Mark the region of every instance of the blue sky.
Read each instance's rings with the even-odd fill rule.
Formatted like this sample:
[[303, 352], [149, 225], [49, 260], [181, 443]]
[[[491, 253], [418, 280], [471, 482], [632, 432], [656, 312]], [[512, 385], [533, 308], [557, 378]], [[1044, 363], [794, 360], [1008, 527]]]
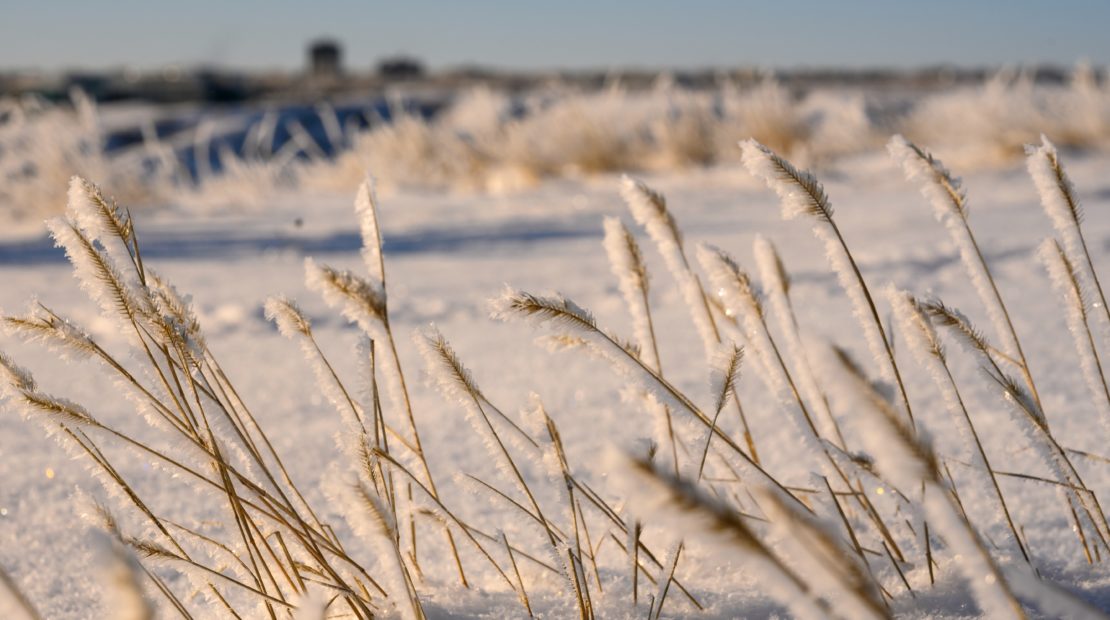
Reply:
[[423, 58], [432, 68], [471, 63], [510, 68], [547, 68], [684, 67], [756, 65], [774, 67], [903, 67], [948, 63], [960, 65], [995, 65], [1046, 62], [1071, 64], [1080, 59], [1110, 65], [1110, 0], [933, 0], [926, 2], [843, 0], [681, 1], [642, 0], [638, 2], [555, 0], [540, 2], [487, 0], [363, 2], [340, 0], [293, 2], [281, 0], [181, 0], [176, 2], [124, 0], [5, 0], [0, 8], [0, 69], [186, 65], [209, 63], [248, 68], [296, 68], [303, 64], [305, 41], [325, 34], [343, 42], [349, 67], [369, 67], [383, 55], [403, 52]]

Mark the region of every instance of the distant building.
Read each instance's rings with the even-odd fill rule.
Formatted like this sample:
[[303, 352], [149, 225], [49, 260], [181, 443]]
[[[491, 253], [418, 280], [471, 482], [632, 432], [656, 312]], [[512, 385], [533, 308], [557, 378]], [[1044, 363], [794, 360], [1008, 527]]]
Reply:
[[312, 43], [309, 48], [310, 73], [313, 77], [328, 78], [338, 77], [342, 73], [341, 58], [342, 52], [340, 44], [333, 40], [319, 40]]
[[423, 77], [425, 70], [422, 61], [415, 58], [404, 56], [395, 56], [383, 59], [378, 64], [378, 74], [383, 77], [390, 79], [409, 79]]

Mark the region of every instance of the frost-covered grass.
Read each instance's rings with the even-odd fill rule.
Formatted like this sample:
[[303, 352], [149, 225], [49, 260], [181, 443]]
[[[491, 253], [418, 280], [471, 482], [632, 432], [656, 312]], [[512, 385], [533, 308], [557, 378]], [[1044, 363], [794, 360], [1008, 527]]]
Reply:
[[[807, 245], [805, 270], [794, 276], [772, 241], [753, 239], [758, 278], [726, 251], [703, 243], [689, 257], [678, 210], [646, 183], [624, 179], [620, 190], [634, 222], [656, 249], [650, 254], [620, 220], [597, 222], [596, 241], [612, 268], [567, 272], [566, 286], [604, 308], [598, 315], [566, 295], [508, 288], [488, 303], [494, 319], [531, 326], [564, 361], [505, 373], [501, 381], [471, 370], [448, 338], [456, 335], [493, 368], [528, 345], [525, 331], [504, 339], [451, 318], [452, 301], [438, 311], [454, 329], [419, 328], [413, 345], [395, 333], [398, 315], [413, 312], [406, 285], [389, 267], [389, 218], [381, 221], [373, 188], [364, 182], [355, 199], [362, 258], [338, 269], [307, 259], [305, 285], [333, 310], [309, 310], [281, 296], [265, 302], [265, 317], [296, 346], [269, 350], [303, 354], [304, 364], [260, 356], [246, 366], [224, 366], [219, 334], [205, 336], [196, 305], [155, 272], [131, 216], [82, 178], [71, 181], [68, 214], [50, 224], [85, 293], [100, 307], [79, 323], [47, 301], [3, 320], [10, 334], [51, 350], [56, 362], [34, 377], [9, 356], [0, 356], [6, 408], [20, 411], [65, 447], [102, 488], [38, 510], [78, 513], [99, 533], [106, 580], [93, 587], [115, 617], [144, 618], [157, 608], [167, 615], [270, 617], [472, 616], [629, 617], [763, 615], [782, 608], [799, 617], [984, 616], [1096, 617], [1104, 601], [1090, 591], [1110, 556], [1110, 528], [1099, 500], [1107, 479], [1105, 454], [1073, 448], [1077, 433], [1103, 434], [1110, 403], [1101, 361], [1109, 348], [1096, 263], [1103, 250], [1088, 246], [1078, 196], [1051, 141], [1029, 149], [1029, 171], [1061, 242], [1046, 241], [1038, 252], [1050, 279], [1019, 262], [1023, 304], [1014, 307], [972, 229], [971, 210], [960, 180], [925, 150], [896, 137], [889, 148], [951, 235], [974, 303], [967, 315], [909, 281], [878, 295], [873, 251], [853, 233], [861, 219], [837, 209], [820, 181], [756, 140], [738, 148], [743, 165], [780, 198], [784, 217], [808, 220], [816, 239], [794, 236], [788, 258]], [[315, 404], [278, 428], [239, 385], [267, 383], [314, 395]], [[589, 368], [588, 390], [605, 383], [621, 391], [619, 424], [603, 423], [590, 402], [550, 395], [578, 391], [576, 367]], [[56, 601], [11, 594], [20, 579], [0, 580], [1, 609], [60, 608]], [[319, 424], [327, 411], [337, 430], [334, 451], [310, 447], [298, 427]], [[82, 376], [100, 397], [79, 403], [55, 395], [60, 376]], [[822, 280], [826, 307], [813, 307], [803, 293], [823, 255], [835, 276]], [[1075, 343], [1055, 344], [1040, 334], [1057, 312]], [[141, 419], [100, 414], [110, 392], [120, 395]], [[506, 407], [504, 398], [534, 389], [521, 410]], [[269, 346], [274, 332], [258, 331], [244, 346]], [[996, 336], [987, 338], [967, 316], [985, 316]], [[823, 326], [834, 308], [846, 308], [854, 318]], [[422, 265], [459, 275], [441, 255]], [[343, 322], [354, 326], [324, 339], [316, 331]], [[430, 389], [422, 387], [411, 351], [417, 351]], [[340, 345], [356, 365], [333, 361]], [[59, 374], [58, 357], [79, 364]]]
[[116, 191], [130, 201], [145, 199], [144, 182], [134, 161], [109, 161], [104, 152], [95, 104], [79, 92], [74, 94], [72, 110], [32, 98], [17, 101], [8, 99], [0, 100], [0, 205], [5, 223], [18, 223], [57, 211], [65, 202], [65, 188], [68, 178], [75, 174], [82, 174], [120, 185]]
[[[613, 172], [653, 173], [731, 164], [740, 158], [735, 142], [752, 137], [800, 165], [825, 167], [842, 158], [880, 148], [886, 135], [898, 132], [941, 151], [961, 169], [1004, 166], [1022, 158], [1023, 145], [1036, 142], [1042, 133], [1065, 148], [1103, 150], [1110, 146], [1110, 87], [1088, 66], [1078, 66], [1068, 84], [1036, 84], [1028, 74], [1002, 70], [982, 85], [882, 93], [843, 87], [817, 87], [797, 93], [771, 78], [745, 86], [724, 82], [715, 88], [691, 90], [662, 76], [651, 89], [632, 90], [615, 83], [594, 91], [555, 85], [513, 95], [481, 87], [453, 94], [445, 111], [430, 119], [405, 112], [399, 104], [388, 122], [373, 121], [369, 128], [341, 127], [333, 109], [321, 105], [317, 111], [325, 131], [318, 145], [298, 121], [279, 128], [274, 114], [266, 114], [248, 129], [241, 153], [214, 146], [213, 137], [221, 131], [219, 118], [204, 118], [192, 129], [165, 140], [157, 137], [153, 123], [133, 120], [150, 116], [151, 111], [99, 109], [77, 93], [72, 108], [35, 101], [0, 101], [0, 217], [7, 222], [25, 222], [61, 212], [61, 186], [74, 173], [98, 179], [131, 206], [186, 203], [193, 208], [263, 206], [294, 186], [352, 193], [368, 168], [384, 190], [429, 189], [497, 194], [517, 192], [552, 178], [578, 178]], [[104, 148], [104, 117], [143, 132], [142, 144], [109, 155]], [[287, 129], [292, 138], [278, 149], [272, 142], [279, 129]], [[197, 170], [188, 173], [178, 160], [183, 151], [190, 154]], [[210, 170], [213, 156], [219, 161], [219, 171]]]
[[[186, 170], [176, 151], [183, 147], [158, 139], [151, 111], [122, 105], [108, 113], [78, 90], [73, 91], [69, 105], [54, 104], [29, 96], [20, 99], [0, 98], [0, 219], [8, 226], [36, 229], [44, 217], [56, 215], [64, 208], [66, 181], [75, 174], [97, 179], [113, 188], [113, 194], [130, 205], [143, 206], [174, 204], [200, 208], [241, 207], [254, 205], [291, 185], [294, 158], [305, 141], [290, 141], [287, 148], [276, 153], [255, 151], [241, 153], [217, 152], [222, 168], [218, 175], [202, 166], [197, 180]], [[142, 132], [142, 144], [109, 153], [105, 122], [119, 123]], [[202, 122], [195, 130], [192, 148], [198, 161], [208, 162], [212, 127]]]
[[879, 95], [850, 89], [814, 89], [798, 95], [772, 79], [744, 87], [726, 83], [716, 89], [691, 91], [662, 79], [649, 91], [631, 91], [616, 85], [597, 92], [547, 90], [517, 98], [483, 89], [462, 93], [445, 114], [430, 121], [408, 117], [394, 124], [362, 132], [336, 161], [319, 167], [312, 177], [315, 181], [352, 186], [367, 167], [387, 186], [416, 186], [499, 192], [530, 186], [542, 179], [617, 171], [663, 171], [735, 161], [739, 155], [734, 146], [739, 139], [753, 138], [796, 161], [815, 165], [880, 146], [886, 134], [900, 132], [945, 151], [963, 168], [1002, 165], [1021, 158], [1024, 144], [1035, 142], [1041, 133], [1070, 148], [1105, 149], [1110, 143], [1110, 91], [1089, 66], [1078, 66], [1069, 84], [1049, 86], [1034, 84], [1027, 73], [1001, 71], [983, 84], [928, 92]]

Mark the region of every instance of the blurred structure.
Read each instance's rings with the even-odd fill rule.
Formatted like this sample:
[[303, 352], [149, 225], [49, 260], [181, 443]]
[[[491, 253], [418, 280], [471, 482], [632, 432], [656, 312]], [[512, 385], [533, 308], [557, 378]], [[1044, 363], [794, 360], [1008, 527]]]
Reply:
[[424, 66], [422, 62], [414, 57], [402, 56], [393, 56], [381, 60], [378, 64], [378, 75], [386, 79], [394, 80], [401, 79], [416, 79], [424, 76], [425, 72]]
[[319, 79], [337, 79], [342, 73], [341, 59], [342, 51], [339, 43], [330, 39], [321, 39], [311, 43], [309, 49], [309, 70], [311, 77]]

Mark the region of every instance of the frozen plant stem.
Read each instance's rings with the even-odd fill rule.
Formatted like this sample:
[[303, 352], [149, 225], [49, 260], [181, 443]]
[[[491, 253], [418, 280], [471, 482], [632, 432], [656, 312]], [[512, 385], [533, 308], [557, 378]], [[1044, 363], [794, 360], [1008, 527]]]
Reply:
[[[605, 222], [606, 247], [628, 315], [631, 344], [600, 328], [590, 313], [567, 298], [509, 291], [493, 304], [498, 317], [525, 318], [553, 333], [548, 341], [599, 357], [668, 421], [672, 460], [639, 456], [600, 464], [593, 453], [575, 467], [567, 456], [596, 447], [568, 445], [536, 396], [519, 425], [486, 397], [438, 331], [418, 340], [440, 389], [467, 410], [475, 430], [442, 428], [461, 469], [475, 462], [471, 443], [484, 442], [506, 483], [461, 472], [451, 481], [496, 504], [497, 528], [468, 521], [474, 497], [450, 507], [440, 496], [428, 465], [441, 445], [422, 445], [413, 410], [422, 400], [399, 366], [404, 347], [392, 335], [375, 199], [368, 182], [355, 199], [364, 244], [365, 276], [308, 263], [311, 286], [363, 332], [356, 355], [363, 389], [350, 391], [312, 333], [310, 321], [292, 302], [277, 297], [266, 304], [267, 313], [309, 358], [309, 394], [339, 414], [337, 464], [323, 473], [324, 504], [307, 501], [250, 409], [208, 347], [190, 300], [145, 265], [130, 215], [85, 180], [70, 184], [70, 214], [51, 225], [91, 300], [123, 331], [127, 342], [104, 342], [42, 304], [3, 320], [4, 329], [64, 357], [105, 369], [148, 426], [112, 425], [80, 405], [42, 391], [29, 373], [0, 353], [0, 397], [84, 463], [117, 514], [104, 507], [77, 511], [139, 563], [127, 566], [117, 595], [137, 601], [131, 614], [112, 608], [124, 620], [167, 614], [284, 620], [315, 612], [305, 600], [324, 595], [313, 617], [425, 617], [425, 600], [447, 615], [474, 601], [494, 601], [487, 614], [596, 616], [686, 614], [703, 607], [690, 591], [730, 583], [714, 576], [687, 589], [675, 576], [704, 575], [706, 554], [740, 566], [797, 618], [876, 618], [919, 613], [952, 591], [948, 570], [958, 569], [984, 616], [1021, 618], [1025, 613], [1013, 590], [1045, 617], [1095, 613], [1024, 569], [998, 565], [1014, 557], [1005, 538], [987, 547], [972, 520], [999, 507], [1024, 558], [1030, 542], [1009, 511], [1038, 509], [1003, 497], [998, 478], [1052, 486], [1092, 564], [1110, 552], [1110, 524], [1070, 458], [1049, 427], [1007, 312], [968, 225], [960, 183], [927, 154], [904, 142], [891, 146], [918, 174], [953, 238], [1003, 345], [996, 350], [956, 311], [890, 290], [900, 348], [913, 353], [940, 393], [955, 429], [973, 446], [972, 480], [983, 493], [957, 493], [956, 481], [910, 413], [901, 379], [893, 354], [895, 333], [883, 324], [819, 183], [756, 143], [744, 143], [744, 161], [782, 197], [788, 215], [807, 214], [860, 324], [848, 337], [864, 338], [885, 385], [878, 388], [839, 351], [823, 356], [803, 348], [786, 272], [773, 246], [759, 238], [754, 249], [767, 298], [729, 256], [706, 246], [698, 249], [702, 275], [695, 274], [661, 194], [626, 180], [628, 205], [662, 254], [710, 364], [705, 408], [676, 386], [706, 369], [674, 362], [675, 377], [664, 377], [649, 301], [647, 271], [635, 240], [615, 218]], [[1065, 307], [1087, 386], [1105, 421], [1110, 422], [1110, 399], [1090, 315], [1083, 293], [1102, 295], [1082, 241], [1074, 194], [1048, 144], [1030, 153], [1066, 224], [1040, 250]], [[959, 337], [1000, 392], [1050, 477], [994, 469], [983, 446], [972, 401], [964, 402], [929, 318]], [[775, 433], [784, 439], [763, 466], [756, 459], [750, 433], [719, 421], [739, 389], [740, 349], [743, 340], [749, 360], [795, 428]], [[221, 519], [195, 524], [178, 504], [151, 501], [142, 491], [149, 481], [177, 485]], [[34, 610], [0, 569], [0, 607], [38, 620]], [[625, 445], [648, 438], [665, 447], [664, 429], [636, 423], [610, 438]], [[114, 461], [118, 452], [152, 469], [138, 486]], [[456, 569], [462, 585], [479, 589], [460, 601], [443, 599], [441, 585], [453, 582]], [[862, 454], [846, 445], [829, 402], [846, 415]], [[419, 539], [424, 529], [446, 532], [448, 545]], [[324, 519], [339, 513], [351, 528], [336, 528]], [[711, 614], [745, 613], [728, 601]], [[923, 547], [925, 566], [907, 563]], [[268, 373], [266, 365], [235, 370]], [[161, 598], [147, 608], [143, 594]], [[493, 514], [482, 504], [475, 519]], [[783, 422], [773, 411], [763, 422]]]
[[[1093, 493], [1087, 488], [1074, 465], [1054, 436], [1044, 411], [1026, 390], [1002, 370], [995, 358], [994, 350], [962, 314], [938, 301], [931, 301], [919, 305], [935, 325], [946, 327], [968, 351], [979, 360], [988, 377], [998, 387], [1007, 406], [1029, 438], [1045, 464], [1068, 490], [1064, 495], [1077, 534], [1089, 562], [1095, 561], [1080, 517], [1080, 512], [1085, 516], [1099, 543], [1109, 551], [1110, 526]], [[1094, 545], [1094, 553], [1099, 556], [1098, 545]]]
[[947, 364], [946, 356], [933, 327], [918, 302], [911, 294], [891, 287], [886, 292], [904, 341], [922, 367], [927, 368], [956, 423], [965, 425], [979, 459], [982, 471], [988, 478], [1015, 543], [1026, 562], [1031, 562], [1029, 554], [1018, 532], [990, 461], [983, 446], [978, 433]]
[[[700, 280], [692, 269], [684, 251], [682, 236], [662, 194], [637, 181], [625, 176], [622, 180], [621, 194], [638, 224], [646, 230], [655, 244], [678, 287], [703, 344], [707, 360], [711, 360], [721, 342], [721, 336], [711, 311], [709, 302]], [[758, 464], [760, 461], [746, 415], [738, 395], [733, 392], [731, 399], [738, 414], [751, 460]], [[661, 369], [657, 374], [662, 375]]]
[[[354, 207], [360, 219], [360, 227], [363, 240], [363, 257], [372, 278], [364, 280], [350, 273], [317, 266], [310, 260], [306, 262], [307, 281], [310, 288], [320, 291], [329, 305], [342, 307], [349, 320], [358, 324], [372, 339], [385, 341], [388, 349], [388, 364], [384, 365], [383, 372], [387, 382], [392, 384], [390, 392], [409, 424], [414, 449], [426, 478], [428, 489], [437, 497], [438, 491], [424, 451], [414, 414], [408, 389], [390, 324], [387, 300], [386, 277], [381, 245], [382, 241], [377, 216], [376, 200], [370, 182], [366, 181], [360, 186]], [[444, 528], [453, 555], [458, 559], [457, 549], [450, 528]], [[460, 581], [465, 587], [468, 583], [460, 561], [456, 561]], [[415, 536], [412, 552], [415, 558]]]
[[794, 359], [795, 374], [799, 377], [800, 387], [811, 407], [818, 411], [817, 422], [822, 429], [821, 435], [834, 441], [839, 448], [846, 450], [847, 446], [839, 425], [829, 407], [827, 399], [814, 375], [808, 353], [802, 343], [798, 322], [789, 296], [790, 278], [774, 245], [762, 235], [757, 235], [753, 243], [753, 250], [762, 283], [773, 313], [778, 319], [779, 328], [786, 338], [787, 350]]
[[582, 338], [590, 348], [613, 365], [616, 370], [664, 401], [690, 414], [745, 463], [754, 476], [793, 500], [798, 501], [791, 492], [757, 463], [730, 437], [724, 432], [684, 394], [649, 368], [638, 358], [622, 346], [610, 335], [598, 327], [592, 315], [572, 301], [563, 297], [543, 297], [509, 288], [502, 295], [491, 302], [493, 317], [500, 320], [523, 319], [539, 326], [549, 325], [553, 331]]
[[929, 153], [899, 136], [894, 136], [888, 144], [889, 153], [901, 163], [908, 180], [919, 182], [922, 194], [931, 202], [937, 220], [943, 224], [956, 246], [971, 281], [1007, 354], [1018, 361], [1019, 370], [1034, 399], [1039, 403], [1040, 399], [1025, 356], [1008, 310], [971, 229], [968, 217], [967, 197], [960, 180]]
[[897, 486], [903, 488], [923, 488], [921, 509], [951, 546], [958, 566], [968, 582], [983, 613], [988, 617], [1024, 619], [1026, 615], [997, 565], [970, 524], [955, 505], [951, 491], [941, 479], [933, 450], [900, 421], [891, 406], [871, 385], [843, 351], [831, 347], [822, 354], [821, 364], [832, 385], [837, 386], [833, 396], [865, 418], [869, 429], [861, 435], [867, 449], [875, 458], [878, 469]]
[[869, 290], [844, 238], [834, 220], [832, 207], [822, 186], [810, 173], [801, 171], [757, 141], [750, 139], [741, 143], [743, 164], [752, 174], [765, 182], [781, 199], [784, 219], [791, 219], [800, 215], [812, 218], [814, 235], [825, 244], [827, 257], [837, 275], [838, 280], [851, 300], [869, 346], [885, 378], [895, 383], [904, 412], [912, 429], [914, 425], [912, 408], [888, 338]]
[[1041, 199], [1045, 211], [1063, 242], [1068, 260], [1074, 265], [1081, 266], [1079, 270], [1081, 281], [1088, 290], [1092, 289], [1097, 292], [1102, 311], [1099, 315], [1103, 323], [1104, 335], [1110, 333], [1110, 309], [1099, 280], [1081, 226], [1083, 211], [1074, 188], [1061, 163], [1055, 145], [1042, 135], [1040, 146], [1026, 146], [1027, 166]]
[[1038, 249], [1038, 256], [1045, 267], [1062, 303], [1067, 327], [1073, 338], [1080, 367], [1092, 399], [1104, 427], [1110, 430], [1110, 388], [1108, 388], [1098, 350], [1089, 323], [1087, 309], [1075, 267], [1066, 255], [1064, 249], [1053, 239], [1046, 239]]

